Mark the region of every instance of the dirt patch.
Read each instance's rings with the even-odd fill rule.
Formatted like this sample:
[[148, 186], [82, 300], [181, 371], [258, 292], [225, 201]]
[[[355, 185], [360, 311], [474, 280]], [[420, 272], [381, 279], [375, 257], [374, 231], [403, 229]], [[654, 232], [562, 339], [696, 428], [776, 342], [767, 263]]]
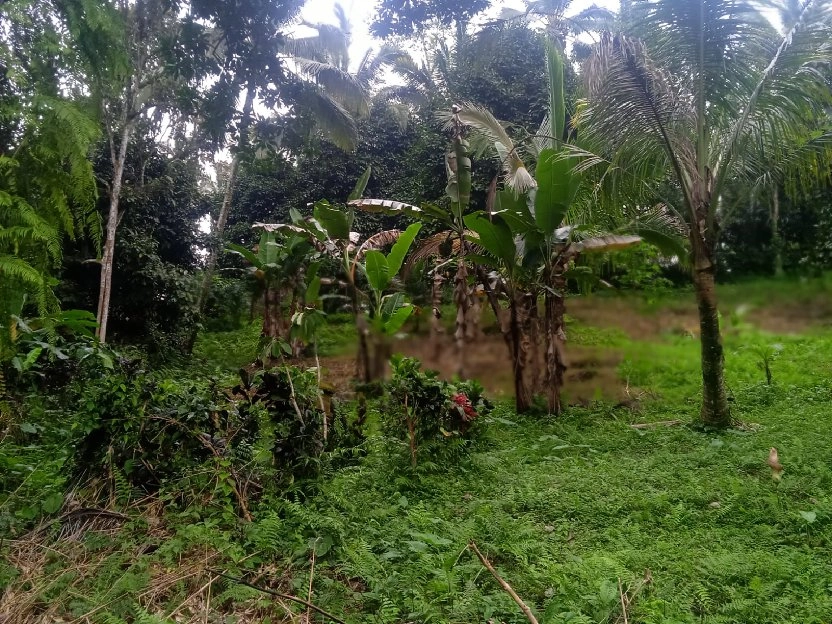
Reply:
[[576, 297], [567, 301], [567, 313], [582, 325], [600, 328], [615, 328], [621, 330], [630, 338], [636, 340], [655, 340], [668, 333], [682, 335], [698, 335], [698, 318], [694, 302], [676, 303], [671, 307], [664, 308], [655, 312], [646, 312], [642, 303], [636, 299], [624, 298]]
[[[699, 323], [696, 305], [692, 294], [651, 309], [640, 299], [633, 297], [575, 297], [567, 301], [567, 312], [582, 325], [599, 328], [617, 328], [632, 339], [645, 341], [658, 340], [669, 334], [695, 337], [699, 336]], [[777, 334], [799, 334], [821, 327], [832, 325], [832, 301], [827, 297], [818, 297], [811, 299], [780, 304], [764, 305], [731, 301], [720, 304], [724, 327], [728, 332], [737, 320], [748, 323], [764, 331]]]
[[778, 334], [794, 334], [807, 332], [814, 328], [832, 325], [832, 302], [821, 299], [804, 302], [796, 302], [777, 306], [756, 308], [749, 311], [746, 318], [749, 322], [765, 331]]
[[[619, 350], [607, 347], [589, 347], [567, 344], [567, 370], [565, 379], [564, 398], [570, 404], [587, 404], [597, 400], [622, 401], [626, 398], [625, 385], [618, 374], [618, 367], [624, 355]], [[490, 396], [500, 398], [513, 396], [513, 374], [511, 360], [502, 336], [486, 333], [468, 345], [466, 353], [466, 374], [483, 384]], [[396, 345], [396, 351], [408, 356], [418, 358], [426, 368], [437, 370], [444, 379], [453, 379], [457, 369], [457, 355], [452, 339], [446, 336], [442, 342], [438, 354], [426, 336], [410, 338]]]

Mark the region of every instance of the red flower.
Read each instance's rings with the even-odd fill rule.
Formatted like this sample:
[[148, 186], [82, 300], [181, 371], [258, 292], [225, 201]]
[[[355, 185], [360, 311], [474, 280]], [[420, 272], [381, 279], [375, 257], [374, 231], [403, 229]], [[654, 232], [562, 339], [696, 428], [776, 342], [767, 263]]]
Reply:
[[464, 393], [459, 393], [452, 396], [451, 400], [457, 405], [464, 422], [469, 422], [473, 420], [478, 416], [471, 403], [470, 399]]

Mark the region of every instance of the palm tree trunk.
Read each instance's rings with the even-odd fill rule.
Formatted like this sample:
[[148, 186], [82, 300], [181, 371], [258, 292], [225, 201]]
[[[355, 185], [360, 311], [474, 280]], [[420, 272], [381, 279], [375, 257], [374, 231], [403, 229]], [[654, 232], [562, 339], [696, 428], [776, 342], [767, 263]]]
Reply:
[[117, 225], [119, 221], [119, 208], [127, 150], [134, 123], [131, 119], [123, 124], [117, 155], [113, 147], [111, 134], [111, 158], [113, 166], [113, 177], [110, 192], [110, 204], [105, 233], [104, 245], [102, 253], [99, 296], [97, 312], [97, 318], [98, 326], [95, 334], [102, 344], [106, 342], [108, 325]]
[[771, 220], [772, 245], [774, 253], [774, 271], [775, 277], [782, 277], [784, 273], [782, 248], [783, 244], [782, 238], [779, 229], [779, 188], [775, 187], [772, 194]]
[[701, 419], [704, 424], [719, 427], [731, 426], [731, 419], [724, 378], [724, 352], [720, 330], [715, 285], [715, 264], [700, 241], [693, 240], [694, 266], [693, 279], [699, 314], [700, 328], [702, 375], [703, 383], [703, 399], [701, 409]]

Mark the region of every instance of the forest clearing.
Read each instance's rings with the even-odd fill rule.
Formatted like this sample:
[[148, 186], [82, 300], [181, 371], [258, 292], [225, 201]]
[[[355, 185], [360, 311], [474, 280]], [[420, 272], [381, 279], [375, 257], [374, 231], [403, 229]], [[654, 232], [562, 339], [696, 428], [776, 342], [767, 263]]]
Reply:
[[[472, 540], [544, 622], [623, 622], [625, 609], [630, 622], [744, 621], [765, 622], [823, 622], [832, 608], [832, 568], [828, 556], [831, 512], [832, 444], [828, 443], [832, 338], [828, 320], [813, 319], [815, 310], [832, 304], [832, 282], [828, 278], [795, 283], [757, 281], [728, 287], [724, 299], [750, 312], [727, 323], [726, 340], [734, 411], [740, 423], [728, 431], [704, 430], [688, 425], [697, 394], [697, 341], [675, 327], [631, 337], [614, 328], [570, 322], [576, 345], [619, 352], [620, 362], [613, 368], [616, 390], [632, 400], [619, 406], [602, 397], [585, 407], [571, 407], [562, 418], [518, 417], [504, 400], [486, 417], [469, 453], [409, 469], [405, 457], [380, 439], [378, 417], [370, 416], [369, 435], [354, 460], [332, 455], [313, 482], [286, 498], [265, 496], [252, 505], [253, 522], [239, 524], [222, 495], [221, 483], [204, 483], [189, 507], [170, 509], [162, 500], [117, 490], [107, 510], [84, 517], [71, 503], [53, 519], [4, 542], [6, 589], [1, 614], [8, 622], [96, 620], [96, 614], [149, 621], [263, 621], [305, 617], [303, 609], [220, 576], [222, 572], [269, 590], [309, 597], [319, 606], [346, 619], [523, 622], [523, 614], [465, 546]], [[198, 366], [165, 373], [180, 379], [206, 375], [233, 383], [238, 365], [249, 360], [259, 328], [205, 335], [197, 345]], [[628, 331], [660, 323], [670, 308], [690, 314], [691, 294], [669, 294], [659, 302], [634, 297], [596, 296], [576, 299], [574, 308], [585, 318], [603, 318], [609, 309], [629, 309]], [[34, 472], [3, 503], [4, 514], [18, 508], [55, 479], [60, 460], [41, 447], [20, 447], [14, 461], [31, 465]], [[759, 347], [776, 346], [772, 384], [767, 384]], [[785, 471], [777, 481], [766, 463], [771, 446], [777, 447]], [[804, 315], [776, 318], [786, 302], [801, 302]], [[763, 331], [746, 318], [777, 325], [778, 333]], [[334, 340], [327, 349], [338, 353], [345, 344]]]
[[373, 0], [6, 0], [0, 3], [0, 624], [698, 624], [829, 624], [832, 620], [832, 75], [832, 0]]

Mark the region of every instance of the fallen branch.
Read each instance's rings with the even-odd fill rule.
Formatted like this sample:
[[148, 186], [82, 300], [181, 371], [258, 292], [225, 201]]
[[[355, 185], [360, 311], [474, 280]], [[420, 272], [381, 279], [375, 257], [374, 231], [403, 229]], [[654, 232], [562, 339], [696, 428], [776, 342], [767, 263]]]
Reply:
[[539, 624], [531, 610], [507, 582], [500, 576], [492, 565], [480, 551], [473, 540], [467, 545], [475, 554], [486, 569], [488, 570], [501, 586], [512, 598], [522, 611], [531, 624]]
[[619, 591], [622, 614], [624, 624], [629, 624], [628, 616], [627, 611], [628, 600], [625, 596], [622, 585], [621, 579], [619, 576], [618, 581], [618, 587]]
[[[315, 553], [315, 548], [317, 545], [317, 538], [315, 544], [312, 549], [311, 560], [311, 565], [309, 582], [307, 600], [311, 603], [312, 598], [314, 575], [315, 562], [316, 558]], [[306, 618], [306, 622], [311, 622], [311, 618], [310, 607], [307, 607]], [[326, 413], [324, 413], [324, 418], [326, 418]]]
[[285, 594], [255, 585], [237, 577], [232, 576], [218, 570], [208, 569], [211, 573], [243, 585], [264, 593], [283, 599], [295, 602], [305, 606], [309, 609], [313, 610], [339, 624], [347, 624], [343, 620], [337, 617], [308, 601], [289, 594]]
[[629, 426], [635, 429], [646, 429], [661, 426], [673, 426], [685, 423], [683, 420], [667, 420], [665, 421], [658, 421], [645, 423], [631, 424]]
[[628, 608], [630, 608], [643, 589], [652, 583], [652, 574], [649, 569], [645, 569], [644, 577], [633, 586], [628, 587], [627, 591], [624, 591], [622, 582], [619, 576], [618, 585], [621, 608], [621, 614], [615, 620], [615, 624], [629, 624], [628, 613]]

